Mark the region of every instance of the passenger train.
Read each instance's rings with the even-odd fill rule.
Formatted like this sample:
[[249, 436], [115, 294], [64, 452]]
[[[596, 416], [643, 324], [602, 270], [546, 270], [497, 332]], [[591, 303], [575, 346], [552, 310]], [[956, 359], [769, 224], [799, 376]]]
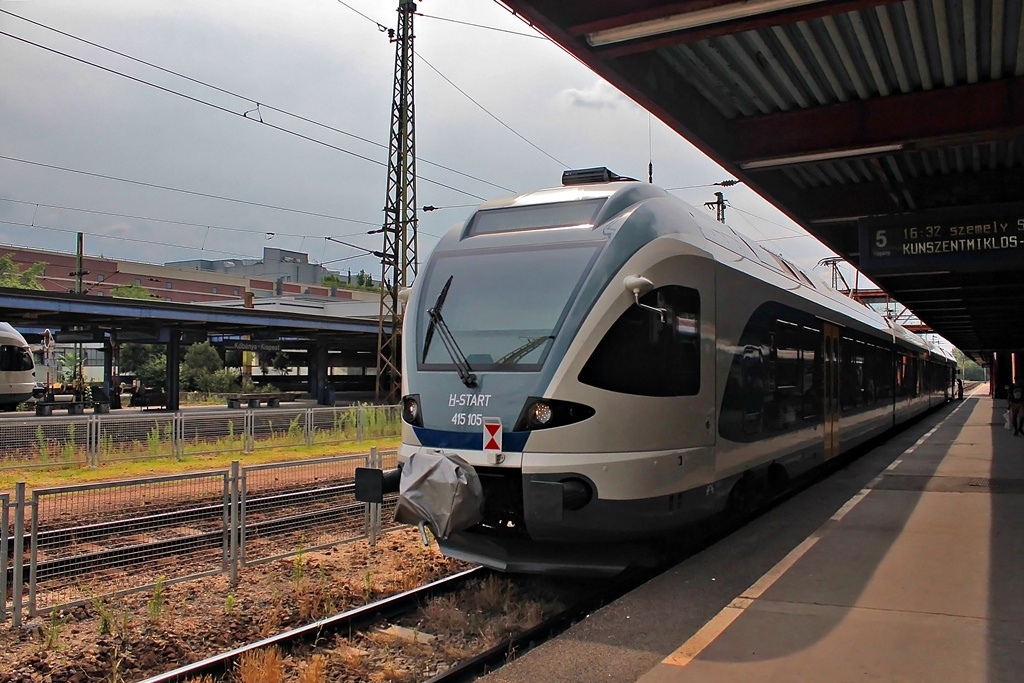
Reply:
[[955, 360], [944, 352], [661, 189], [598, 169], [565, 172], [563, 186], [485, 203], [441, 239], [406, 298], [403, 338], [403, 427], [398, 471], [363, 470], [356, 476], [360, 500], [380, 500], [380, 492], [400, 488], [396, 519], [429, 527], [445, 554], [511, 572], [615, 572], [634, 560], [646, 543], [727, 509], [745, 510], [764, 495], [783, 490], [789, 480], [953, 397]]
[[0, 321], [0, 410], [9, 411], [15, 410], [18, 404], [31, 398], [35, 384], [35, 367], [30, 348], [24, 337], [8, 323]]

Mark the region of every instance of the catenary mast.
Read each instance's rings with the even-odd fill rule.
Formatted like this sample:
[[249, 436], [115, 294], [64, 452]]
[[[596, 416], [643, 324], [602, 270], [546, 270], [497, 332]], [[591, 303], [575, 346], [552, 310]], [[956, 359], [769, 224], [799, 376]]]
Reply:
[[384, 211], [381, 292], [379, 319], [376, 391], [378, 399], [385, 397], [392, 403], [398, 402], [401, 386], [400, 335], [402, 313], [398, 293], [413, 282], [418, 271], [416, 183], [413, 82], [413, 18], [417, 5], [411, 0], [399, 0], [397, 32], [388, 31], [396, 50], [388, 168], [387, 195]]

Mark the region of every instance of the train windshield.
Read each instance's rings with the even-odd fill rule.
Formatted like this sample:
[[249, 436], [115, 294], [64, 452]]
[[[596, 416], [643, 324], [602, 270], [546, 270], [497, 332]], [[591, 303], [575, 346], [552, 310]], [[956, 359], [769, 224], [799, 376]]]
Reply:
[[[576, 245], [509, 251], [464, 252], [436, 258], [428, 274], [423, 294], [419, 300], [417, 358], [423, 369], [443, 369], [455, 367], [455, 363], [442, 340], [436, 338], [427, 310], [441, 303], [444, 323], [473, 370], [510, 370], [525, 371], [539, 369], [584, 278], [589, 271], [601, 244]], [[449, 279], [448, 291], [439, 302], [439, 296]]]

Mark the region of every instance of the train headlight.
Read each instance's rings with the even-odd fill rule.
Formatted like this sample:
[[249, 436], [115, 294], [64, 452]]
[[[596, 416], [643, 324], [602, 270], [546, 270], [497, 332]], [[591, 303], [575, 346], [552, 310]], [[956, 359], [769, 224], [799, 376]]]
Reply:
[[409, 424], [416, 426], [423, 426], [422, 416], [420, 410], [420, 406], [419, 395], [408, 395], [403, 398], [403, 409], [402, 414], [403, 420]]
[[596, 410], [588, 406], [576, 403], [554, 399], [535, 397], [530, 397], [526, 402], [514, 429], [516, 431], [525, 431], [554, 428], [568, 425], [585, 420], [594, 415]]
[[553, 414], [551, 407], [546, 402], [538, 401], [530, 408], [528, 416], [528, 421], [533, 424], [541, 427], [545, 426], [551, 421]]

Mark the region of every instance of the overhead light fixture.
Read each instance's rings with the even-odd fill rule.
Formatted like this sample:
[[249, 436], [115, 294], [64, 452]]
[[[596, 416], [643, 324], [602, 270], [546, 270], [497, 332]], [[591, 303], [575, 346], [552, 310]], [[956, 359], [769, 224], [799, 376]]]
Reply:
[[672, 15], [618, 27], [587, 33], [586, 38], [590, 45], [596, 47], [688, 29], [814, 4], [818, 4], [825, 0], [749, 0], [745, 2], [740, 2]]
[[904, 145], [900, 143], [864, 147], [859, 147], [839, 150], [769, 158], [740, 163], [740, 167], [744, 170], [751, 170], [771, 168], [804, 163], [811, 163], [846, 158], [865, 156], [900, 151], [904, 149]]

